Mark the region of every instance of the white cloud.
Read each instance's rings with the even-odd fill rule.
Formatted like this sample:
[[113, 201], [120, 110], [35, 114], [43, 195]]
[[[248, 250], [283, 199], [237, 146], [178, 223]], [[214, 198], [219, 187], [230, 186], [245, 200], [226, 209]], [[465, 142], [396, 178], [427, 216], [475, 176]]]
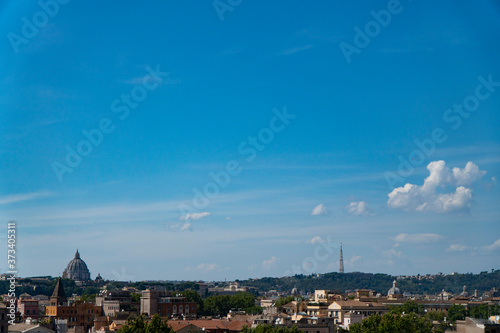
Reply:
[[323, 204], [319, 204], [312, 210], [311, 215], [325, 215], [329, 212]]
[[211, 215], [211, 213], [207, 212], [202, 212], [200, 213], [189, 213], [180, 217], [180, 220], [186, 220], [184, 221], [193, 220], [197, 220]]
[[316, 236], [312, 237], [313, 238], [307, 240], [306, 243], [313, 244], [318, 244], [324, 242], [322, 238], [319, 236]]
[[415, 244], [428, 243], [435, 242], [444, 238], [444, 236], [438, 234], [432, 233], [424, 233], [412, 234], [400, 233], [402, 234], [398, 234], [395, 238], [396, 243], [411, 243]]
[[187, 222], [183, 223], [180, 223], [168, 225], [166, 226], [173, 231], [179, 231], [177, 232], [187, 231], [191, 231], [191, 223]]
[[186, 267], [186, 271], [198, 271], [209, 272], [217, 270], [220, 267], [215, 263], [203, 263], [193, 268], [189, 267], [190, 266]]
[[366, 202], [362, 201], [358, 201], [360, 202], [352, 202], [344, 208], [351, 214], [356, 215], [370, 216], [374, 214], [373, 213], [371, 209]]
[[41, 192], [37, 192], [21, 194], [10, 195], [8, 196], [0, 197], [0, 205], [2, 205], [14, 203], [22, 201], [30, 200], [35, 199], [37, 198], [51, 195], [51, 193], [47, 191], [43, 191]]
[[497, 240], [492, 244], [488, 246], [485, 247], [489, 250], [495, 250], [499, 248], [500, 248], [500, 239]]
[[465, 250], [469, 248], [468, 247], [464, 245], [460, 244], [451, 244], [447, 250], [446, 248], [446, 251], [451, 252], [460, 252]]
[[263, 267], [268, 270], [272, 268], [276, 267], [277, 261], [278, 263], [278, 258], [274, 256], [273, 255], [270, 259], [266, 260], [263, 261], [262, 264]]
[[[471, 207], [472, 201], [472, 189], [465, 187], [480, 179], [487, 171], [482, 171], [473, 163], [469, 161], [463, 169], [457, 168], [450, 169], [446, 167], [445, 162], [441, 161], [434, 161], [428, 164], [427, 168], [430, 174], [424, 181], [422, 186], [407, 183], [403, 187], [395, 188], [392, 192], [388, 194], [388, 206], [392, 208], [401, 209], [408, 211], [421, 211], [419, 212], [431, 211], [439, 213], [444, 213], [465, 210]], [[451, 186], [456, 187], [454, 191], [447, 193], [438, 193], [437, 190], [445, 188], [447, 186]]]

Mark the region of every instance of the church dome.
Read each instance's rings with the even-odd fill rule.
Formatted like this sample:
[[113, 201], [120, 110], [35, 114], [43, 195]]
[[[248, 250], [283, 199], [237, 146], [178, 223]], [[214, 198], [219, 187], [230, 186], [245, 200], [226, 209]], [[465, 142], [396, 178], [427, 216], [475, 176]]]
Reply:
[[90, 280], [90, 273], [88, 268], [86, 264], [80, 257], [78, 250], [77, 249], [74, 259], [69, 262], [63, 274], [63, 277], [66, 278], [81, 281], [85, 281]]
[[393, 282], [393, 287], [389, 289], [388, 294], [388, 296], [392, 295], [396, 295], [401, 294], [400, 290], [397, 286], [397, 282], [395, 279]]

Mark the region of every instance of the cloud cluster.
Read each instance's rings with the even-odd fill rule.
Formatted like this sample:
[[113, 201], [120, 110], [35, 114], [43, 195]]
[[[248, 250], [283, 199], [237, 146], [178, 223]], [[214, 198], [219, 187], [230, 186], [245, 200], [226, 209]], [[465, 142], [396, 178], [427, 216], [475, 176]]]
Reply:
[[[401, 209], [408, 211], [418, 211], [422, 212], [429, 211], [440, 213], [462, 211], [470, 208], [472, 201], [472, 189], [465, 187], [470, 185], [481, 178], [486, 172], [479, 169], [477, 165], [469, 161], [463, 169], [457, 168], [450, 169], [446, 167], [445, 161], [434, 161], [428, 164], [427, 168], [430, 174], [424, 181], [422, 186], [407, 183], [404, 187], [395, 188], [389, 195], [388, 206], [392, 208]], [[456, 187], [454, 191], [447, 193], [439, 193], [440, 190], [450, 186]]]
[[326, 208], [323, 204], [319, 204], [312, 210], [311, 215], [315, 215], [319, 216], [322, 215], [326, 215], [328, 214], [328, 210]]
[[344, 208], [350, 213], [350, 214], [360, 216], [358, 215], [367, 216], [372, 216], [373, 214], [372, 210], [371, 209], [366, 202], [362, 201], [357, 201], [359, 202], [352, 202]]
[[189, 220], [197, 220], [211, 215], [211, 213], [207, 212], [203, 212], [199, 213], [189, 213], [180, 217], [180, 220], [188, 221]]

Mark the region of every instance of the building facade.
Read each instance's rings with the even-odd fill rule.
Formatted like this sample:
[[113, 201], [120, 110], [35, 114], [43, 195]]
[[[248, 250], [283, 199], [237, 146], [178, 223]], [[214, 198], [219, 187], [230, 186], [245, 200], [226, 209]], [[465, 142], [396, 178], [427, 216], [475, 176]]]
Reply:
[[154, 316], [156, 313], [163, 317], [174, 318], [172, 317], [197, 318], [197, 302], [187, 302], [185, 297], [179, 297], [175, 296], [170, 292], [167, 291], [149, 290], [142, 291], [141, 302], [141, 314], [144, 314], [148, 316]]

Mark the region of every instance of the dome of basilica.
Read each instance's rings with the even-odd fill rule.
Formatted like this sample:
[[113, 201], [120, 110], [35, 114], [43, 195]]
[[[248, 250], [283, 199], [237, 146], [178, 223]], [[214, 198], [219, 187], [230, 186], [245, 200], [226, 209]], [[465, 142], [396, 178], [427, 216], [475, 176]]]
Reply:
[[78, 250], [77, 249], [74, 259], [69, 262], [66, 268], [63, 273], [63, 278], [73, 279], [79, 281], [85, 281], [90, 280], [90, 273], [88, 268], [86, 264], [80, 257]]

